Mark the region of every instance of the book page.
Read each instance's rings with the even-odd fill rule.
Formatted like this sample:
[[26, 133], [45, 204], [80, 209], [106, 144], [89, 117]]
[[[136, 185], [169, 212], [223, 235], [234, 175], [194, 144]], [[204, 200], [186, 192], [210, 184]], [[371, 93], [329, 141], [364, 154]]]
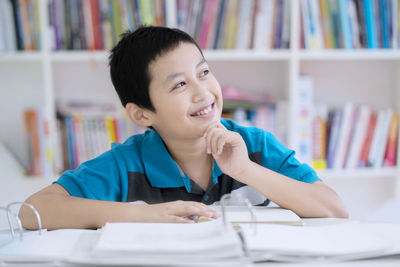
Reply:
[[[296, 214], [290, 210], [284, 209], [277, 207], [264, 207], [254, 206], [256, 218], [257, 223], [273, 223], [277, 224], [298, 225], [302, 225], [304, 224], [300, 217]], [[235, 224], [240, 223], [251, 223], [251, 216], [247, 206], [226, 206], [226, 212], [227, 220]], [[222, 214], [221, 206], [211, 206], [217, 211]]]
[[157, 255], [161, 257], [181, 257], [184, 255], [188, 257], [229, 257], [241, 255], [241, 243], [232, 227], [224, 227], [221, 220], [215, 220], [202, 223], [186, 224], [162, 223], [108, 223], [102, 228], [99, 240], [93, 250], [93, 256], [100, 257], [137, 257], [153, 255]]
[[[48, 231], [44, 230], [40, 236], [38, 231], [24, 231], [23, 241], [20, 241], [18, 232], [16, 237], [9, 242], [3, 244], [5, 245], [0, 248], [0, 259], [7, 259], [10, 261], [17, 260], [20, 262], [26, 262], [49, 261], [60, 260], [68, 257], [73, 251], [82, 233], [91, 232], [97, 232], [92, 230], [70, 229], [63, 229], [59, 230]], [[0, 234], [0, 240], [10, 240], [10, 233], [5, 231]]]
[[388, 241], [385, 237], [377, 233], [357, 222], [350, 222], [335, 225], [308, 227], [300, 227], [280, 225], [273, 225], [261, 224], [257, 225], [257, 230], [256, 235], [253, 235], [251, 229], [245, 227], [246, 238], [249, 248], [254, 251], [263, 251], [282, 255], [301, 256], [315, 256], [340, 257], [352, 255], [356, 255], [361, 258], [366, 257], [370, 254], [374, 255], [383, 253], [392, 247], [392, 243]]

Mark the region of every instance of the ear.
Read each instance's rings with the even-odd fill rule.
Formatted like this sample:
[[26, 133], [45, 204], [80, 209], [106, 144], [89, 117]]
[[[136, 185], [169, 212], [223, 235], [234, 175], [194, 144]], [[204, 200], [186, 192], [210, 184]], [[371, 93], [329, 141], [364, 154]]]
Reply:
[[140, 126], [147, 127], [153, 126], [152, 125], [152, 121], [148, 113], [149, 111], [140, 107], [133, 103], [127, 103], [126, 106], [126, 110], [129, 117], [134, 123]]

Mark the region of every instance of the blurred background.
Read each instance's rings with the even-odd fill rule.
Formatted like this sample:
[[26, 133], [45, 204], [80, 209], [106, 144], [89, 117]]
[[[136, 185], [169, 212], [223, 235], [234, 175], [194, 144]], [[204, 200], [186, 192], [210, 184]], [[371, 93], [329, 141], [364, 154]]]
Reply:
[[[349, 210], [352, 219], [400, 222], [399, 118], [400, 98], [400, 19], [399, 14], [400, 0], [132, 0], [0, 0], [0, 207], [12, 201], [24, 201], [29, 195], [50, 184], [65, 170], [71, 169], [109, 149], [112, 142], [122, 142], [131, 135], [145, 130], [131, 123], [127, 118], [110, 81], [108, 62], [109, 51], [118, 41], [121, 34], [128, 29], [133, 30], [140, 25], [156, 25], [180, 28], [193, 36], [203, 50], [209, 65], [223, 88], [224, 102], [224, 117], [231, 118], [243, 125], [259, 127], [271, 132], [284, 144], [297, 152], [298, 159], [314, 167], [322, 179], [339, 193]], [[0, 227], [5, 221], [4, 216], [0, 216]]]

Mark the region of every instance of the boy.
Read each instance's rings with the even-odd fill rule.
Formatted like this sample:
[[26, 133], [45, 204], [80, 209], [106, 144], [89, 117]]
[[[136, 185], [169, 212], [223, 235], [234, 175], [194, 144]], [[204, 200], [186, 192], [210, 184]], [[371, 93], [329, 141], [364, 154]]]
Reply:
[[[218, 214], [208, 205], [218, 202], [225, 193], [243, 194], [251, 200], [253, 205], [267, 205], [270, 199], [281, 207], [290, 209], [302, 217], [348, 217], [347, 212], [337, 194], [321, 181], [310, 167], [297, 161], [294, 157], [294, 152], [284, 147], [271, 134], [256, 128], [244, 128], [229, 120], [221, 119], [222, 97], [220, 86], [210, 70], [201, 50], [192, 38], [180, 30], [161, 27], [141, 27], [132, 33], [127, 32], [111, 52], [110, 67], [112, 82], [131, 120], [136, 124], [150, 128], [145, 134], [131, 136], [124, 144], [114, 144], [112, 149], [96, 158], [82, 164], [75, 170], [66, 172], [53, 184], [28, 198], [27, 202], [35, 206], [41, 215], [43, 226], [48, 229], [67, 228], [99, 228], [107, 222], [124, 221], [191, 223], [190, 215], [218, 218]], [[37, 227], [32, 213], [23, 207], [19, 213], [25, 228], [33, 229]], [[138, 204], [144, 202], [150, 205]]]

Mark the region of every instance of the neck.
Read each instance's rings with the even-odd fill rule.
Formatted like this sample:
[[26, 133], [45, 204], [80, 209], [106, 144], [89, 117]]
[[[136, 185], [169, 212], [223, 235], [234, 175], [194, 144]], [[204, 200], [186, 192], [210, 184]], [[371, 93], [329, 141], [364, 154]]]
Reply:
[[209, 154], [207, 154], [206, 147], [206, 142], [205, 138], [201, 137], [193, 140], [164, 140], [166, 146], [170, 154], [175, 161], [181, 166], [189, 164], [194, 163], [201, 165], [203, 165], [205, 161], [207, 162], [211, 160], [212, 156]]
[[190, 140], [163, 139], [166, 146], [171, 156], [183, 171], [205, 191], [206, 191], [211, 175], [213, 163], [213, 159], [211, 155], [206, 153], [206, 140], [203, 136], [199, 138]]

